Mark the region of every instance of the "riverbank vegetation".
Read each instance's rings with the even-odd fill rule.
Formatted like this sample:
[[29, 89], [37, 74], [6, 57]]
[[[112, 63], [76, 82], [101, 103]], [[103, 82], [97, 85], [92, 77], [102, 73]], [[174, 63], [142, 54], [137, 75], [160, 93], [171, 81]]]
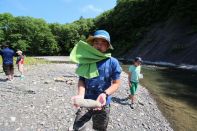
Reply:
[[[46, 64], [53, 63], [44, 59], [39, 59], [32, 57], [25, 57], [25, 65], [31, 65], [42, 64]], [[2, 65], [2, 59], [0, 56], [0, 65]], [[15, 56], [14, 59], [14, 65], [15, 63], [17, 58]]]

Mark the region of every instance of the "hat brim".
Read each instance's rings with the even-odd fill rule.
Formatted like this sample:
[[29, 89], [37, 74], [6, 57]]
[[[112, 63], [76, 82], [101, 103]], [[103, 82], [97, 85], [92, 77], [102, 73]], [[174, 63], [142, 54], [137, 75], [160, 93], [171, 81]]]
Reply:
[[113, 50], [114, 49], [110, 42], [111, 41], [106, 40], [106, 38], [101, 36], [90, 36], [87, 38], [87, 42], [92, 45], [95, 38], [100, 38], [105, 39], [108, 43], [109, 44], [109, 48]]
[[22, 51], [18, 51], [15, 53], [19, 54], [22, 54]]

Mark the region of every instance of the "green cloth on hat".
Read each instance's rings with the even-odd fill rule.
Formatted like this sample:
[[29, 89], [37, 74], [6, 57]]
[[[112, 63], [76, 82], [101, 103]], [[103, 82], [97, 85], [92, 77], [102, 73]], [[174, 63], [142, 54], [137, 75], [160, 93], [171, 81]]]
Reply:
[[97, 67], [96, 62], [98, 62], [104, 59], [111, 57], [111, 54], [109, 53], [106, 54], [102, 53], [87, 43], [83, 41], [80, 40], [75, 46], [72, 50], [70, 54], [70, 60], [76, 63], [80, 65], [79, 66], [76, 71], [76, 75], [77, 73], [78, 75], [88, 79], [93, 78], [99, 76], [99, 73]]

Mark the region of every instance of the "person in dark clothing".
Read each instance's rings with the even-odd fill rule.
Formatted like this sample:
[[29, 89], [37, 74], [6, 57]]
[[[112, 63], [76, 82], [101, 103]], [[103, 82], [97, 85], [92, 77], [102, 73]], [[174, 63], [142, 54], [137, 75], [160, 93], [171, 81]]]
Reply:
[[13, 79], [14, 71], [13, 58], [15, 54], [15, 52], [11, 49], [9, 48], [8, 43], [9, 42], [5, 42], [5, 44], [4, 42], [2, 47], [4, 48], [1, 50], [0, 51], [0, 55], [2, 56], [3, 64], [3, 71], [4, 71], [6, 75], [8, 80], [12, 81]]

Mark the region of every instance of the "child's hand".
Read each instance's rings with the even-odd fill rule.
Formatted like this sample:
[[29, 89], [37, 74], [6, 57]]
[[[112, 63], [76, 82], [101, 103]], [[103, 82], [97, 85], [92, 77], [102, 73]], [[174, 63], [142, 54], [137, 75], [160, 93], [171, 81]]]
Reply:
[[74, 101], [76, 99], [80, 98], [84, 98], [84, 97], [80, 95], [75, 95], [77, 96], [73, 96], [71, 99], [71, 101], [72, 101], [75, 108], [79, 109], [81, 107], [78, 105], [74, 104], [73, 100]]
[[97, 101], [100, 102], [102, 107], [97, 108], [94, 110], [101, 110], [104, 105], [105, 107], [106, 103], [106, 94], [102, 93], [98, 96]]

